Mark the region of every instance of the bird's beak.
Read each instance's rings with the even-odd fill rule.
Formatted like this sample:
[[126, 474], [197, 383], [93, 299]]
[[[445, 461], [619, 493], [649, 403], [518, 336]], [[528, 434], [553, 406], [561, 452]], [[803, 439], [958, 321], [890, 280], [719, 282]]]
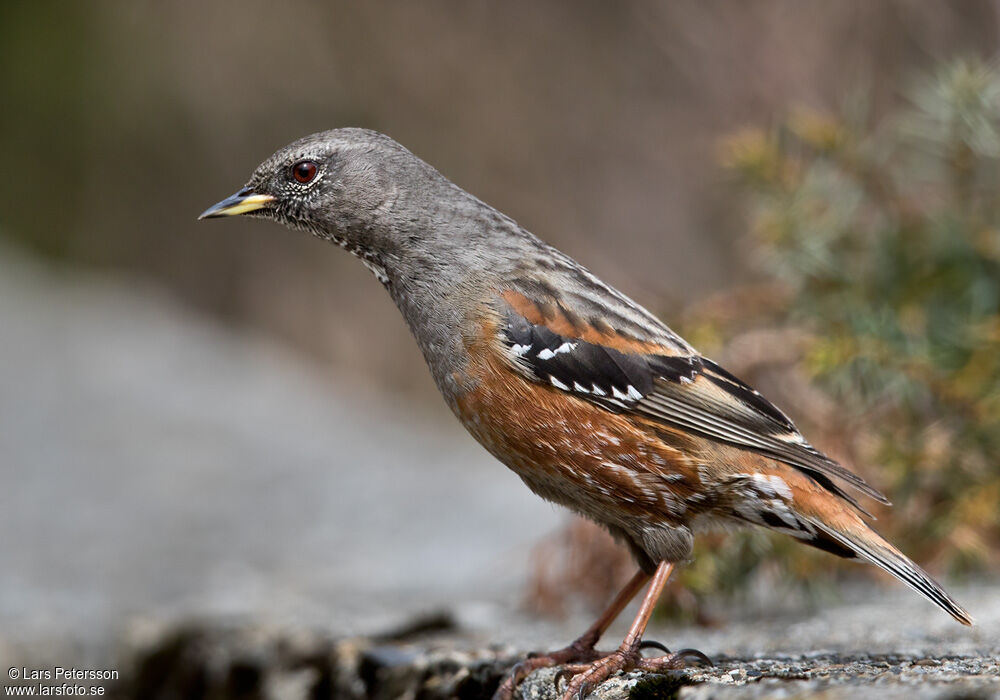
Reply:
[[199, 216], [198, 220], [209, 218], [244, 214], [265, 208], [275, 200], [275, 196], [255, 193], [247, 187], [210, 207]]

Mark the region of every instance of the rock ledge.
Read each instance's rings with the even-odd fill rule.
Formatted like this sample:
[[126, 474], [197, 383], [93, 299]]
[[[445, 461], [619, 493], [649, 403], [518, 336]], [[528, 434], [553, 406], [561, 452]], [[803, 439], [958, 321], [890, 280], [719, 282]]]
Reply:
[[[442, 620], [432, 640], [427, 634], [438, 623], [424, 621], [413, 628], [381, 637], [337, 640], [318, 633], [284, 629], [197, 623], [175, 628], [136, 653], [125, 676], [133, 680], [114, 690], [119, 698], [255, 698], [279, 700], [332, 698], [386, 700], [395, 698], [476, 700], [489, 698], [508, 669], [521, 656], [508, 648], [467, 649], [447, 631], [447, 620]], [[717, 658], [715, 668], [694, 668], [663, 675], [633, 673], [616, 676], [594, 689], [589, 697], [599, 700], [662, 698], [730, 698], [805, 697], [820, 693], [826, 698], [988, 698], [1000, 696], [1000, 662], [993, 650], [984, 654], [935, 658], [901, 654], [847, 656], [825, 651], [795, 656], [768, 655], [757, 658]], [[554, 700], [560, 697], [556, 669], [544, 669], [527, 678], [520, 688], [524, 700]]]

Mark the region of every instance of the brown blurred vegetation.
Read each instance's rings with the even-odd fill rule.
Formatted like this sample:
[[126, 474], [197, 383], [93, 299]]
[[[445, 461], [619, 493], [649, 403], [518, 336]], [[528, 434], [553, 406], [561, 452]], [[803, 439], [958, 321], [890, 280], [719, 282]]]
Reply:
[[[983, 259], [951, 265], [948, 280], [929, 280], [927, 270], [899, 270], [903, 286], [936, 284], [935, 299], [962, 292], [966, 273], [983, 281], [996, 228], [994, 203], [972, 164], [996, 157], [977, 142], [937, 156], [938, 179], [927, 181], [884, 161], [883, 148], [899, 154], [901, 127], [890, 118], [914, 107], [910, 80], [957, 56], [992, 56], [998, 49], [1000, 2], [927, 3], [918, 0], [602, 2], [287, 2], [169, 3], [97, 0], [86, 3], [7, 0], [0, 4], [0, 233], [52, 258], [146, 276], [217, 317], [258, 327], [386, 390], [431, 400], [433, 388], [404, 328], [376, 283], [350, 258], [260, 221], [195, 224], [197, 212], [237, 188], [271, 150], [308, 132], [354, 124], [387, 132], [464, 187], [506, 212], [672, 322], [703, 350], [753, 381], [803, 425], [812, 441], [862, 471], [901, 504], [882, 525], [936, 570], [975, 570], [996, 550], [995, 394], [995, 317], [929, 315], [906, 293], [884, 301], [864, 322], [882, 324], [897, 340], [856, 328], [844, 310], [866, 308], [885, 291], [878, 266], [898, 262], [883, 255], [858, 288], [853, 279], [831, 279], [800, 263], [820, 230], [834, 265], [854, 266], [874, 239], [932, 266], [943, 215], [954, 233]], [[684, 582], [697, 594], [738, 586], [750, 570], [771, 581], [806, 577], [832, 560], [756, 534], [707, 540]], [[599, 564], [582, 549], [568, 548], [572, 562], [538, 579], [539, 597]], [[965, 329], [961, 347], [919, 339], [937, 324]], [[590, 598], [604, 598], [620, 577], [612, 567]], [[766, 264], [750, 264], [752, 250], [765, 253]], [[751, 202], [749, 220], [734, 179]]]

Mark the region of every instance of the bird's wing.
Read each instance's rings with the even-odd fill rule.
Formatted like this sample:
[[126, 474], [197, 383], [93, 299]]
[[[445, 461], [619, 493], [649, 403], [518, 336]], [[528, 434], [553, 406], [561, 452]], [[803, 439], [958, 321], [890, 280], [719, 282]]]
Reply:
[[614, 412], [636, 414], [714, 440], [763, 454], [796, 468], [863, 511], [855, 500], [832, 480], [838, 480], [885, 504], [888, 499], [858, 476], [812, 447], [802, 436], [790, 419], [757, 391], [715, 363], [695, 353], [685, 342], [659, 323], [642, 334], [626, 334], [610, 325], [607, 315], [602, 315], [599, 326], [587, 321], [582, 314], [570, 312], [564, 303], [550, 299], [541, 304], [517, 290], [503, 295], [500, 340], [514, 369], [533, 381], [543, 383]]

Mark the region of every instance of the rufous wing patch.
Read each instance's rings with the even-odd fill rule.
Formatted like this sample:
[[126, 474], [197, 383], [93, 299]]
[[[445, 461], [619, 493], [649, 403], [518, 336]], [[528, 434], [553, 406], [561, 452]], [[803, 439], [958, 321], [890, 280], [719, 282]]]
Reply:
[[567, 308], [556, 299], [546, 300], [536, 300], [514, 290], [505, 290], [501, 296], [511, 309], [533, 324], [544, 326], [554, 333], [569, 339], [576, 339], [611, 348], [626, 353], [666, 355], [678, 355], [675, 348], [637, 339], [616, 331], [607, 322], [600, 318], [586, 319]]

